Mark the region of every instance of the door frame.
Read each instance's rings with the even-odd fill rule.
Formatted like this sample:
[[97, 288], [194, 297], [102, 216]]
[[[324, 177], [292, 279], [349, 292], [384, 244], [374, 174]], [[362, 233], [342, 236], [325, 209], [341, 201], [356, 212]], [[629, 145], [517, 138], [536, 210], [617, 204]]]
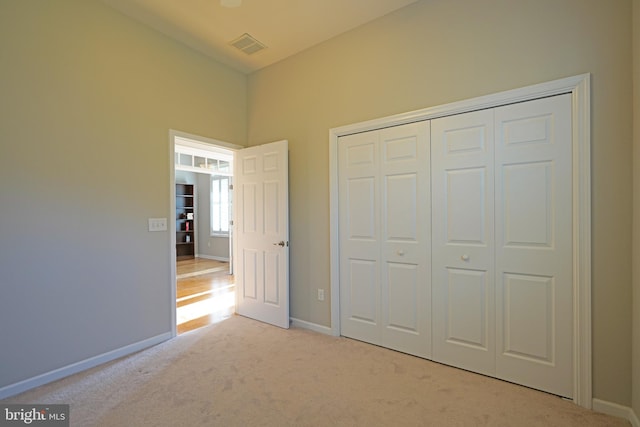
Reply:
[[169, 197], [170, 203], [168, 219], [168, 229], [170, 240], [169, 251], [170, 273], [170, 301], [171, 335], [172, 338], [177, 336], [177, 314], [176, 301], [177, 297], [176, 246], [176, 220], [175, 216], [176, 212], [175, 189], [175, 149], [177, 137], [194, 141], [199, 145], [208, 145], [213, 148], [218, 147], [234, 151], [244, 148], [243, 146], [188, 133], [172, 129], [169, 129]]
[[453, 115], [567, 93], [572, 94], [572, 149], [573, 265], [573, 363], [574, 373], [573, 402], [588, 409], [592, 408], [592, 338], [591, 283], [591, 158], [590, 73], [579, 75], [470, 99], [329, 129], [330, 228], [330, 279], [331, 301], [331, 334], [340, 336], [340, 307], [339, 272], [340, 268], [339, 239], [338, 144], [339, 137], [361, 132]]

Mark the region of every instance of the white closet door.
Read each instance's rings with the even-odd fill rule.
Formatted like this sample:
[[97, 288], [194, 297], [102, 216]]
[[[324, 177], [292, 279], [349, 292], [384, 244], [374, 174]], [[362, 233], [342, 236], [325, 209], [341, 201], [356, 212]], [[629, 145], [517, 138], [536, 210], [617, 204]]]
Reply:
[[381, 346], [379, 328], [381, 315], [380, 304], [380, 246], [379, 157], [379, 132], [367, 132], [339, 138], [339, 199], [340, 211], [339, 216], [340, 238], [340, 295], [341, 335], [376, 344]]
[[343, 335], [424, 357], [430, 357], [430, 324], [429, 320], [430, 294], [430, 245], [429, 122], [421, 122], [343, 137], [339, 142], [340, 241], [341, 327]]
[[433, 358], [438, 361], [568, 397], [573, 394], [572, 183], [571, 95], [562, 95], [432, 121], [433, 247]]
[[497, 377], [567, 397], [573, 395], [573, 365], [572, 212], [571, 96], [567, 94], [499, 108], [495, 110], [496, 146], [496, 294], [497, 344]]
[[494, 205], [493, 110], [485, 110], [432, 120], [431, 149], [432, 153], [433, 253], [433, 359], [443, 363], [490, 375], [495, 374], [495, 352], [494, 219]]
[[381, 280], [382, 342], [386, 347], [428, 358], [431, 354], [430, 323], [431, 290], [430, 285], [430, 224], [429, 121], [388, 128], [380, 131], [381, 165], [381, 207], [382, 211]]

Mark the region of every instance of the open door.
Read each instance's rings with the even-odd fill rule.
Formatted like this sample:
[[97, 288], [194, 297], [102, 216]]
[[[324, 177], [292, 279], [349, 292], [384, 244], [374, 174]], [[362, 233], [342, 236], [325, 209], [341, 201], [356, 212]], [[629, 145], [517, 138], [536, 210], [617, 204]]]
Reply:
[[234, 153], [234, 220], [236, 256], [235, 260], [236, 294], [236, 312], [241, 315], [284, 328], [289, 328], [289, 251], [288, 228], [288, 143], [286, 140], [247, 148]]

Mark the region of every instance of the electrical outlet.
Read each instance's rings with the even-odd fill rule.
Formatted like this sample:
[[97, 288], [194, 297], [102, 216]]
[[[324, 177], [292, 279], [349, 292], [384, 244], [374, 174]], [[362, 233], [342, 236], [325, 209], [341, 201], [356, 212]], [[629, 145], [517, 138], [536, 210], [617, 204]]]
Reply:
[[148, 231], [151, 232], [167, 231], [167, 219], [165, 218], [148, 218]]
[[318, 292], [318, 297], [317, 297], [319, 301], [324, 301], [325, 298], [324, 289], [320, 289], [319, 287]]

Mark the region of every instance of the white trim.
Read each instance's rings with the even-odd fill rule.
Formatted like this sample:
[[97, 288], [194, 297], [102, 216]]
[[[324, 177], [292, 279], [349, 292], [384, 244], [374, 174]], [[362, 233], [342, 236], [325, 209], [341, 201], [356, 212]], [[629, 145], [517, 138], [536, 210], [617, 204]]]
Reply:
[[591, 164], [590, 107], [590, 75], [586, 74], [572, 89], [573, 100], [572, 107], [573, 183], [573, 256], [574, 320], [573, 324], [574, 352], [574, 402], [586, 408], [591, 408], [592, 400], [592, 346], [591, 287]]
[[338, 188], [339, 184], [338, 167], [338, 137], [341, 136], [336, 129], [330, 129], [329, 134], [330, 138], [329, 153], [329, 180], [330, 188], [329, 211], [330, 228], [329, 232], [330, 244], [330, 293], [331, 303], [330, 307], [331, 323], [331, 333], [335, 336], [340, 336], [341, 328], [340, 324], [339, 269], [340, 265], [339, 242], [339, 195]]
[[311, 330], [320, 333], [327, 335], [332, 335], [332, 329], [326, 326], [321, 325], [291, 317], [290, 319], [291, 323], [291, 326], [303, 329]]
[[[212, 237], [229, 238], [231, 231], [231, 222], [233, 218], [227, 218], [227, 231], [219, 230], [214, 230], [214, 226], [213, 222], [214, 218], [214, 200], [216, 197], [219, 201], [216, 209], [219, 214], [220, 223], [218, 224], [221, 229], [224, 223], [222, 212], [226, 210], [227, 216], [231, 210], [233, 199], [232, 190], [233, 174], [232, 172], [227, 175], [218, 175], [212, 174], [208, 180], [209, 188], [209, 236]], [[225, 205], [222, 200], [226, 191], [227, 201]], [[229, 163], [233, 166], [233, 158]], [[213, 192], [217, 193], [215, 198]], [[222, 185], [225, 180], [226, 184]]]
[[229, 162], [229, 172], [222, 172], [215, 170], [192, 166], [180, 165], [174, 165], [176, 170], [214, 175], [232, 176], [233, 164], [233, 155], [234, 151], [242, 148], [240, 146], [222, 141], [177, 131], [173, 131], [174, 152], [190, 155], [222, 160]]
[[176, 306], [177, 292], [176, 285], [177, 281], [176, 262], [176, 220], [175, 215], [176, 211], [175, 200], [175, 148], [177, 140], [179, 140], [179, 145], [187, 145], [197, 149], [216, 151], [216, 146], [223, 147], [220, 151], [226, 153], [228, 149], [234, 151], [245, 147], [234, 144], [188, 133], [172, 129], [169, 129], [169, 190], [170, 204], [168, 217], [169, 221], [170, 244], [168, 249], [169, 251], [170, 275], [169, 281], [170, 285], [170, 306], [171, 328], [171, 337], [177, 336], [177, 321]]
[[209, 169], [186, 166], [182, 166], [180, 165], [175, 168], [177, 170], [194, 173], [205, 174], [212, 176], [225, 176], [229, 177], [232, 176], [232, 173], [221, 172]]
[[[170, 130], [170, 134], [172, 141], [176, 138], [179, 140], [179, 145], [189, 146], [193, 148], [211, 152], [219, 152], [227, 155], [229, 150], [234, 151], [244, 148], [243, 146], [215, 139], [171, 129]], [[216, 147], [223, 148], [217, 151]]]
[[177, 336], [177, 310], [176, 306], [177, 294], [177, 274], [176, 233], [176, 228], [175, 171], [175, 144], [176, 134], [174, 130], [169, 130], [169, 196], [170, 204], [168, 216], [170, 244], [169, 247], [169, 257], [170, 275], [169, 279], [170, 293], [170, 300], [169, 298], [170, 307], [171, 337]]
[[632, 408], [614, 403], [594, 398], [592, 404], [593, 409], [594, 411], [621, 418], [627, 420], [631, 423], [632, 427], [640, 427], [640, 421], [638, 417], [635, 413]]
[[452, 103], [330, 129], [329, 133], [330, 215], [330, 269], [331, 291], [331, 334], [340, 336], [339, 260], [338, 195], [338, 138], [345, 135], [489, 108], [566, 93], [572, 93], [573, 159], [574, 164], [573, 177], [574, 239], [573, 244], [574, 262], [574, 341], [573, 345], [574, 363], [574, 403], [589, 409], [592, 405], [591, 292], [591, 205], [590, 74], [583, 74], [549, 82]]
[[9, 397], [74, 374], [94, 367], [134, 353], [144, 349], [158, 344], [172, 338], [171, 334], [167, 332], [105, 353], [65, 366], [31, 378], [0, 388], [0, 400]]

